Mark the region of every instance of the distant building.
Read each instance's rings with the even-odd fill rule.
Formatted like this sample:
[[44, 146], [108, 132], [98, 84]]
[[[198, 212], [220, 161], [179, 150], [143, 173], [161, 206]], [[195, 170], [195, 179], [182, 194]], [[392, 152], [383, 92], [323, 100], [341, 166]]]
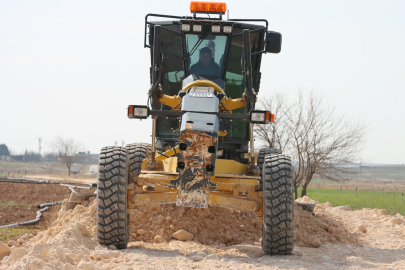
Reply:
[[80, 157], [79, 160], [75, 161], [76, 163], [87, 164], [98, 164], [99, 160], [99, 154], [90, 154], [90, 151], [86, 152], [88, 153], [84, 152], [80, 152], [74, 156], [79, 157]]
[[71, 171], [73, 174], [77, 174], [80, 173], [81, 167], [80, 165], [72, 165], [71, 170]]
[[8, 157], [15, 161], [26, 162], [40, 162], [41, 160], [41, 156], [39, 155], [11, 155]]

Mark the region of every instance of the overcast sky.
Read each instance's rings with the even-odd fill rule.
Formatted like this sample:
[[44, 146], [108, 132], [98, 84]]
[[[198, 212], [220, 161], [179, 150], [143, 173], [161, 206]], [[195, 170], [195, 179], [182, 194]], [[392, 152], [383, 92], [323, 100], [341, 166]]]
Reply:
[[[49, 144], [55, 136], [60, 135], [77, 139], [83, 142], [86, 150], [97, 154], [102, 146], [133, 142], [150, 141], [151, 121], [128, 120], [126, 110], [128, 104], [146, 104], [146, 94], [149, 88], [149, 49], [143, 49], [143, 36], [144, 18], [147, 13], [155, 13], [175, 15], [189, 15], [189, 1], [131, 1], [33, 1], [1, 0], [0, 8], [0, 143], [5, 143], [14, 151], [37, 150], [39, 136], [43, 141], [43, 151], [49, 150]], [[282, 91], [294, 92], [298, 89], [315, 90], [321, 93], [349, 117], [367, 122], [370, 126], [369, 138], [361, 155], [364, 161], [378, 163], [405, 164], [405, 1], [370, 0], [308, 1], [226, 1], [231, 18], [264, 18], [268, 20], [270, 30], [280, 31], [284, 37], [281, 54], [265, 54], [262, 61], [262, 79], [261, 92]]]

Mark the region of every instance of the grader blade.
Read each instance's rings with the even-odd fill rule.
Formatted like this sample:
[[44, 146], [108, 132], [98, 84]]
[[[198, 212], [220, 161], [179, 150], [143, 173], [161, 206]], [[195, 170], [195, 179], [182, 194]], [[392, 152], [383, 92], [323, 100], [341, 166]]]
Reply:
[[179, 157], [178, 162], [179, 174], [179, 178], [170, 182], [177, 187], [177, 199], [176, 204], [181, 206], [207, 208], [208, 202], [209, 191], [217, 188], [216, 184], [212, 183], [210, 179], [214, 172], [216, 156], [216, 150], [218, 142], [218, 133], [219, 121], [218, 116], [199, 113], [186, 113], [183, 118], [180, 133]]

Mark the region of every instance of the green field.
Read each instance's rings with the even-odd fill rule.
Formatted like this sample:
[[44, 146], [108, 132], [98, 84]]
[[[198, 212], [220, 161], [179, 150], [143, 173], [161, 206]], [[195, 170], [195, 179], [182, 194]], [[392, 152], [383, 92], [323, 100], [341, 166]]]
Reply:
[[[349, 205], [353, 210], [360, 210], [364, 208], [378, 208], [387, 210], [388, 214], [393, 215], [400, 213], [401, 215], [405, 215], [405, 197], [402, 197], [402, 193], [398, 192], [366, 191], [358, 190], [357, 199], [356, 198], [356, 190], [325, 189], [311, 188], [307, 188], [307, 196], [316, 201], [323, 203], [328, 201], [332, 203], [333, 206]], [[299, 188], [298, 193], [300, 197], [301, 192], [301, 188]]]
[[26, 226], [28, 227], [18, 227], [4, 228], [0, 229], [0, 241], [7, 243], [10, 239], [11, 240], [17, 236], [27, 233], [29, 233], [34, 230], [38, 230], [31, 226]]

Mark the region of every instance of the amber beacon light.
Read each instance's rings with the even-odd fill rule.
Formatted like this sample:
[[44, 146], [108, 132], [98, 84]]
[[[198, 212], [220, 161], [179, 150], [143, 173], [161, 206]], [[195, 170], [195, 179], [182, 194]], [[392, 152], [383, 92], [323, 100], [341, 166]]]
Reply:
[[226, 3], [222, 2], [205, 2], [195, 1], [191, 1], [190, 8], [191, 13], [214, 13], [225, 14], [226, 10]]

